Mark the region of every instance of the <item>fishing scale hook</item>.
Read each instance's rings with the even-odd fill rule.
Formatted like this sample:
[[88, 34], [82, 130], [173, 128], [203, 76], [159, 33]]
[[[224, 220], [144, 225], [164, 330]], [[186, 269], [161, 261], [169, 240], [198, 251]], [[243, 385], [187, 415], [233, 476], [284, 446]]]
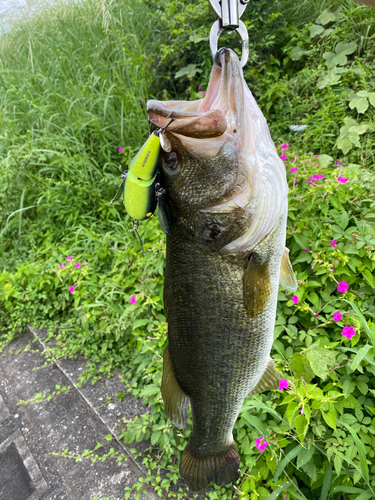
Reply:
[[213, 25], [210, 32], [210, 48], [212, 56], [214, 60], [218, 50], [218, 41], [220, 36], [224, 30], [235, 30], [239, 35], [242, 41], [242, 55], [240, 63], [243, 68], [246, 64], [249, 56], [249, 39], [246, 27], [240, 19], [250, 0], [209, 0], [212, 7], [219, 18]]

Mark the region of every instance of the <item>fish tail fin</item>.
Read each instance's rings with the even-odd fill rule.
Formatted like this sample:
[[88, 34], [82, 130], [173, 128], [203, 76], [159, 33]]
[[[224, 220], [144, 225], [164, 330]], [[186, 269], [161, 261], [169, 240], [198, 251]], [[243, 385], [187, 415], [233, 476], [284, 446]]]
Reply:
[[183, 452], [180, 467], [180, 474], [184, 479], [190, 491], [198, 491], [204, 489], [212, 482], [218, 485], [225, 484], [237, 481], [239, 477], [240, 458], [236, 443], [233, 442], [221, 451], [214, 455], [206, 455], [198, 456], [193, 450], [189, 442]]

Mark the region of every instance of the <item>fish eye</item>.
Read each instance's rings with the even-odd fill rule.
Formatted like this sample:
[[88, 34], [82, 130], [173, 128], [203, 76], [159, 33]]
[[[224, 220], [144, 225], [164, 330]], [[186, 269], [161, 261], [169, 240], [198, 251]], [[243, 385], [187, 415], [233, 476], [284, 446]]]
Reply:
[[172, 151], [164, 156], [163, 157], [162, 161], [164, 169], [175, 171], [178, 165], [178, 158], [177, 153]]

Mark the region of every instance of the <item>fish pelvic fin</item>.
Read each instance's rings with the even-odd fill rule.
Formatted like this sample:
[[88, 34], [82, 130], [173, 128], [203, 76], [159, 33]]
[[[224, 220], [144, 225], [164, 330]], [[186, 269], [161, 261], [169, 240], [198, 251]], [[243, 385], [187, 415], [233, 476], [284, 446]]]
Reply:
[[286, 289], [290, 291], [296, 291], [298, 286], [297, 280], [292, 267], [289, 256], [289, 249], [285, 247], [282, 257], [281, 261], [280, 276], [280, 284]]
[[268, 362], [265, 370], [261, 378], [258, 383], [255, 387], [247, 396], [247, 397], [269, 390], [274, 390], [278, 389], [281, 377], [279, 373], [276, 369], [274, 360], [271, 357]]
[[267, 261], [262, 264], [257, 263], [254, 255], [251, 255], [249, 261], [244, 277], [244, 301], [246, 310], [250, 317], [255, 317], [262, 313], [266, 307], [272, 295], [272, 286], [269, 268], [269, 264]]
[[163, 372], [161, 388], [162, 395], [165, 407], [165, 413], [174, 425], [180, 428], [185, 428], [187, 423], [189, 407], [189, 398], [181, 388], [175, 376], [169, 351], [168, 345], [164, 352], [163, 361]]
[[180, 474], [184, 479], [190, 491], [199, 491], [207, 487], [212, 482], [218, 485], [226, 484], [237, 481], [239, 477], [240, 458], [236, 444], [234, 441], [223, 450], [223, 451], [213, 455], [205, 455], [201, 456], [197, 455], [188, 442], [183, 452], [180, 465]]

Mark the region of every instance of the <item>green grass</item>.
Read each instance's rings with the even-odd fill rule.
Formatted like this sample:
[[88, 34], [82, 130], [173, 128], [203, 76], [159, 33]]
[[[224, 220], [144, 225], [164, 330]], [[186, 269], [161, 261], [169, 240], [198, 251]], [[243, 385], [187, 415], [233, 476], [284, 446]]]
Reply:
[[[58, 5], [25, 21], [16, 21], [13, 30], [0, 37], [0, 347], [9, 342], [30, 323], [48, 327], [57, 337], [56, 357], [86, 356], [89, 363], [83, 380], [121, 370], [130, 392], [150, 404], [150, 411], [124, 427], [123, 438], [126, 442], [150, 438], [152, 446], [144, 460], [149, 472], [147, 481], [162, 499], [171, 487], [171, 498], [186, 498], [185, 491], [176, 489], [179, 457], [192, 425], [181, 435], [165, 418], [160, 394], [161, 356], [166, 344], [166, 326], [162, 298], [165, 240], [155, 217], [139, 226], [145, 248], [145, 257], [120, 200], [108, 206], [120, 183], [119, 176], [149, 133], [145, 104], [151, 97], [190, 99], [201, 97], [198, 85], [205, 91], [212, 63], [206, 36], [215, 17], [207, 1], [86, 0], [76, 5]], [[372, 343], [375, 323], [374, 279], [375, 253], [373, 174], [374, 106], [361, 113], [349, 106], [353, 92], [373, 91], [374, 10], [349, 1], [314, 0], [251, 1], [244, 17], [251, 39], [250, 61], [245, 70], [246, 78], [269, 123], [275, 144], [288, 142], [286, 171], [299, 164], [298, 173], [287, 173], [290, 189], [287, 243], [299, 282], [297, 305], [280, 289], [272, 355], [284, 377], [293, 382], [293, 394], [267, 393], [246, 401], [234, 431], [242, 455], [241, 469], [244, 473], [237, 485], [242, 494], [232, 488], [217, 488], [206, 495], [209, 500], [235, 498], [267, 500], [272, 492], [287, 492], [289, 498], [366, 500], [375, 488], [375, 368]], [[355, 42], [356, 47], [341, 67], [346, 69], [338, 83], [319, 88], [317, 82], [329, 72], [323, 55], [341, 43]], [[335, 147], [346, 117], [368, 126], [366, 132], [357, 136], [347, 153]], [[334, 10], [340, 5], [345, 16], [326, 25], [333, 29], [324, 39], [310, 37], [310, 28], [326, 8]], [[260, 456], [254, 442], [263, 433], [271, 445]], [[195, 65], [196, 75], [174, 78], [177, 72], [190, 64]], [[341, 334], [343, 326], [353, 326], [357, 333], [349, 343]], [[304, 133], [291, 133], [290, 124], [309, 124]], [[239, 49], [232, 34], [226, 34], [220, 42]], [[145, 486], [139, 482], [125, 492], [136, 497]], [[306, 183], [316, 172], [323, 173], [327, 182]], [[347, 281], [350, 290], [342, 297], [335, 282]], [[334, 323], [331, 313], [342, 310], [344, 320]], [[306, 52], [299, 60], [292, 57], [296, 46]], [[347, 184], [337, 183], [338, 174], [350, 178]], [[56, 323], [69, 327], [56, 333]], [[137, 300], [135, 307], [128, 300], [134, 295]], [[333, 239], [339, 241], [336, 248], [329, 245]]]

